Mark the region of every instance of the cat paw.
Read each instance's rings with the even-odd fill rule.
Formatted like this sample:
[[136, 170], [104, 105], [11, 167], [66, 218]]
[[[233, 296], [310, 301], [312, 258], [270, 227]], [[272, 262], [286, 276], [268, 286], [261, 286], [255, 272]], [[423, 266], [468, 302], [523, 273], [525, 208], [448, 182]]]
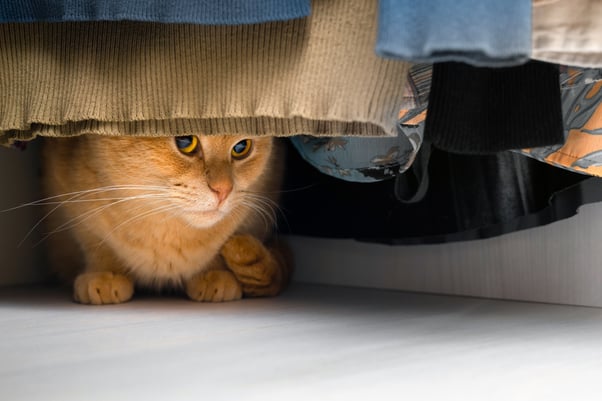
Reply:
[[133, 295], [134, 289], [132, 281], [124, 275], [107, 272], [93, 272], [80, 274], [76, 279], [74, 283], [74, 300], [78, 303], [99, 305], [104, 304], [115, 304], [129, 301]]
[[285, 285], [285, 280], [283, 280], [283, 267], [279, 260], [260, 241], [254, 237], [249, 235], [234, 235], [224, 245], [221, 250], [221, 254], [227, 265], [242, 285], [243, 293], [248, 296], [273, 296], [281, 292]]
[[232, 272], [225, 270], [210, 270], [202, 273], [195, 276], [186, 283], [186, 292], [189, 298], [196, 301], [209, 302], [222, 302], [242, 299], [242, 289], [240, 284], [235, 277]]

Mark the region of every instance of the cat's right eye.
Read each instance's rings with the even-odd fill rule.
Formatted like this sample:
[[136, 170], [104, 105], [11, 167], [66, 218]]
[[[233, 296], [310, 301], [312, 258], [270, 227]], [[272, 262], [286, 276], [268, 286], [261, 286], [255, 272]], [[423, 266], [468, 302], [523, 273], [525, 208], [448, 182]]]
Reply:
[[179, 136], [175, 138], [176, 145], [180, 152], [184, 154], [189, 155], [195, 153], [198, 148], [199, 142], [198, 138], [195, 136]]

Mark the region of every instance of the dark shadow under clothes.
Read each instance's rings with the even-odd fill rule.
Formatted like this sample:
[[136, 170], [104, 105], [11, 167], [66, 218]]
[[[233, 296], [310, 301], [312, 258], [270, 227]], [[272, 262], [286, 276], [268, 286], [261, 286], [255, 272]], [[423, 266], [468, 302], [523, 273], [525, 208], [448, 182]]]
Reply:
[[547, 224], [573, 216], [581, 205], [602, 201], [602, 179], [563, 170], [512, 152], [505, 152], [489, 155], [460, 155], [433, 149], [429, 166], [430, 186], [425, 196], [419, 203], [405, 204], [397, 200], [394, 189], [395, 180], [372, 183], [351, 183], [324, 175], [302, 160], [295, 150], [290, 146], [282, 207], [285, 217], [279, 224], [281, 233], [328, 238], [343, 238], [386, 244], [428, 244], [481, 239]]

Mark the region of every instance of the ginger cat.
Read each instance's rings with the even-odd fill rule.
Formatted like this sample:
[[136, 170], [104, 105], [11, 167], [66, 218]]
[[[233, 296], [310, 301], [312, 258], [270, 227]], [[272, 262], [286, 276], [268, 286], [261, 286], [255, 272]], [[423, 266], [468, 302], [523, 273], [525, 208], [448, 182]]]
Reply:
[[133, 295], [135, 287], [183, 289], [191, 300], [216, 302], [236, 300], [243, 296], [274, 296], [287, 285], [290, 267], [279, 247], [264, 244], [273, 230], [277, 197], [281, 178], [282, 153], [277, 140], [271, 137], [255, 137], [251, 139], [240, 136], [121, 137], [84, 135], [72, 138], [44, 138], [44, 185], [48, 210], [50, 263], [59, 276], [73, 282], [74, 300], [84, 304], [112, 304], [128, 301]]

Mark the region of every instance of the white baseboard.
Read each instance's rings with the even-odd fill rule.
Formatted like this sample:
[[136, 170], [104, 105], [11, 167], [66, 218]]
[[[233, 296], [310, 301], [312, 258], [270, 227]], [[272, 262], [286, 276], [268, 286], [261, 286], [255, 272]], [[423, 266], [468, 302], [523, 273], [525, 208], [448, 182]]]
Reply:
[[584, 205], [577, 216], [548, 225], [489, 239], [436, 245], [391, 246], [358, 242], [351, 240], [337, 240], [294, 236], [289, 238], [297, 261], [295, 280], [301, 282], [316, 283], [458, 295], [602, 307], [602, 203]]

